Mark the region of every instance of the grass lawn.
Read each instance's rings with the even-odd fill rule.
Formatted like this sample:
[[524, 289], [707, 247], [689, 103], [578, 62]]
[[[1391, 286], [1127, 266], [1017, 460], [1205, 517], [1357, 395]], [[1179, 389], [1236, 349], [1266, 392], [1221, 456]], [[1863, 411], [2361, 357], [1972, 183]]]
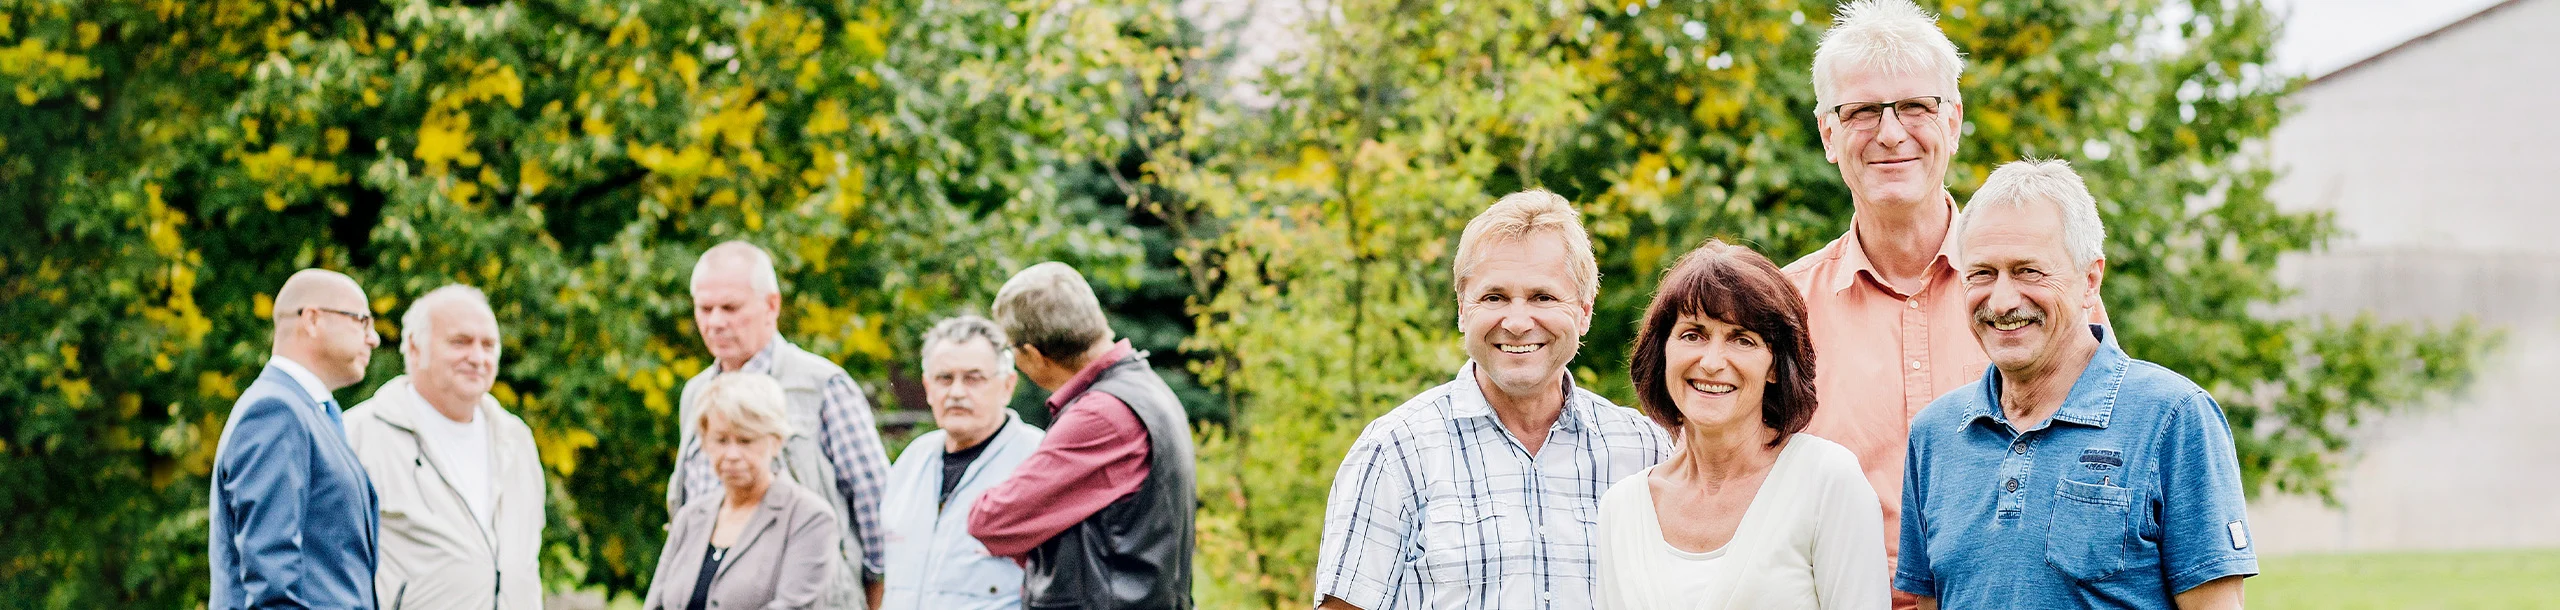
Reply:
[[2413, 610], [2492, 609], [2560, 609], [2560, 549], [2291, 555], [2261, 558], [2262, 575], [2246, 581], [2246, 605], [2253, 610], [2315, 609], [2328, 610], [2368, 609]]

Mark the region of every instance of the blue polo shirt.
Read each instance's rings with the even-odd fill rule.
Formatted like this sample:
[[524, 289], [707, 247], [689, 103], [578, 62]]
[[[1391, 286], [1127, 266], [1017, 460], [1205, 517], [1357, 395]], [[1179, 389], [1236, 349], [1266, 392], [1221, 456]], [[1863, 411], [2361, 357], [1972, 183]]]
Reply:
[[[2153, 363], [2132, 359], [2114, 345], [2102, 343], [2056, 413], [2034, 429], [2015, 431], [1999, 407], [2000, 377], [1996, 367], [1987, 367], [1983, 378], [1932, 401], [1913, 421], [1910, 431], [1895, 589], [1939, 599], [1943, 608], [2173, 608], [2173, 595], [2220, 577], [2258, 573], [2245, 512], [2245, 496], [2228, 423], [2214, 399], [2188, 379]], [[2106, 329], [2093, 325], [2091, 331], [2104, 339]]]

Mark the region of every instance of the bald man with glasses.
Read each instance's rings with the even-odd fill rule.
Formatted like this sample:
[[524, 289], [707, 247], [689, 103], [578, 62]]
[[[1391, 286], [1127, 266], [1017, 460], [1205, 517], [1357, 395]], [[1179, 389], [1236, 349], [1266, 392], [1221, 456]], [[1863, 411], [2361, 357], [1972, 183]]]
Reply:
[[335, 390], [360, 382], [378, 340], [363, 290], [353, 279], [333, 271], [308, 268], [291, 276], [273, 300], [273, 353], [263, 371], [235, 402], [219, 440], [212, 476], [208, 516], [211, 608], [376, 608], [377, 508], [374, 486], [346, 438]]

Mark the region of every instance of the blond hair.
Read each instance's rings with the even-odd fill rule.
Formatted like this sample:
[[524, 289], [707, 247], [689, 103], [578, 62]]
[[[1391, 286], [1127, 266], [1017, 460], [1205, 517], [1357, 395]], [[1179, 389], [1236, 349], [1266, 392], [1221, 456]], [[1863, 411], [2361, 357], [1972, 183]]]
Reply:
[[758, 373], [740, 371], [721, 374], [711, 379], [700, 396], [704, 407], [693, 422], [698, 434], [709, 434], [708, 422], [711, 415], [717, 412], [732, 428], [750, 435], [787, 438], [795, 432], [784, 410], [786, 397], [779, 383], [771, 377]]
[[1465, 298], [1464, 290], [1488, 245], [1526, 238], [1534, 234], [1551, 236], [1560, 239], [1567, 249], [1568, 263], [1575, 270], [1574, 285], [1580, 305], [1595, 304], [1599, 274], [1590, 240], [1582, 225], [1580, 213], [1563, 197], [1542, 189], [1530, 189], [1503, 197], [1469, 222], [1460, 239], [1453, 265], [1453, 288], [1461, 299]]

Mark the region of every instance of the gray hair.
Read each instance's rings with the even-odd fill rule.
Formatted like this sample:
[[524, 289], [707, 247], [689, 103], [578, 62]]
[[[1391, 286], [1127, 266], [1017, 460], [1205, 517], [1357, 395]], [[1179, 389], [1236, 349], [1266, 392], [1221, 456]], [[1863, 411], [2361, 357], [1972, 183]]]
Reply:
[[2082, 179], [2064, 160], [2028, 160], [2007, 163], [1996, 169], [1973, 197], [1957, 221], [1954, 236], [1959, 254], [1963, 253], [1962, 235], [1975, 218], [1996, 209], [2023, 207], [2031, 202], [2046, 202], [2058, 207], [2062, 220], [2062, 240], [2076, 272], [2086, 269], [2090, 263], [2104, 258], [2105, 229], [2094, 199]]
[[430, 291], [413, 301], [401, 318], [400, 327], [400, 337], [404, 348], [410, 345], [422, 345], [433, 340], [432, 320], [434, 311], [453, 304], [472, 304], [485, 311], [491, 310], [485, 293], [474, 287], [461, 284], [449, 284]]
[[738, 371], [718, 375], [712, 378], [700, 396], [703, 407], [692, 423], [698, 435], [708, 434], [707, 424], [710, 416], [716, 412], [733, 428], [751, 435], [787, 438], [795, 432], [785, 412], [785, 392], [776, 380], [764, 374]]
[[999, 290], [992, 309], [994, 320], [1015, 344], [1028, 344], [1047, 358], [1063, 363], [1071, 363], [1094, 345], [1110, 336], [1108, 322], [1092, 289], [1075, 269], [1065, 263], [1050, 261], [1026, 268], [1007, 281]]
[[992, 321], [976, 315], [962, 315], [941, 320], [922, 337], [920, 348], [920, 356], [927, 358], [944, 346], [959, 345], [973, 339], [985, 340], [996, 352], [999, 363], [999, 371], [1010, 374], [1013, 370], [1013, 352], [1006, 333]]
[[1590, 240], [1582, 224], [1579, 212], [1563, 197], [1542, 189], [1530, 189], [1503, 197], [1470, 221], [1461, 236], [1452, 265], [1452, 284], [1460, 299], [1466, 298], [1465, 287], [1488, 244], [1543, 234], [1562, 241], [1567, 251], [1567, 263], [1574, 271], [1573, 284], [1581, 305], [1595, 305], [1599, 274]]
[[746, 265], [750, 284], [758, 295], [780, 294], [777, 275], [773, 259], [767, 251], [751, 243], [741, 240], [732, 240], [716, 245], [703, 253], [692, 270], [691, 284], [696, 285], [708, 277], [715, 267], [731, 265]]
[[1963, 67], [1962, 55], [1938, 26], [1934, 17], [1909, 0], [1858, 0], [1840, 5], [1832, 26], [1825, 32], [1816, 50], [1811, 72], [1819, 116], [1843, 101], [1836, 99], [1840, 80], [1850, 71], [1877, 70], [1889, 75], [1928, 74], [1943, 82], [1945, 101], [1962, 103], [1958, 83]]

